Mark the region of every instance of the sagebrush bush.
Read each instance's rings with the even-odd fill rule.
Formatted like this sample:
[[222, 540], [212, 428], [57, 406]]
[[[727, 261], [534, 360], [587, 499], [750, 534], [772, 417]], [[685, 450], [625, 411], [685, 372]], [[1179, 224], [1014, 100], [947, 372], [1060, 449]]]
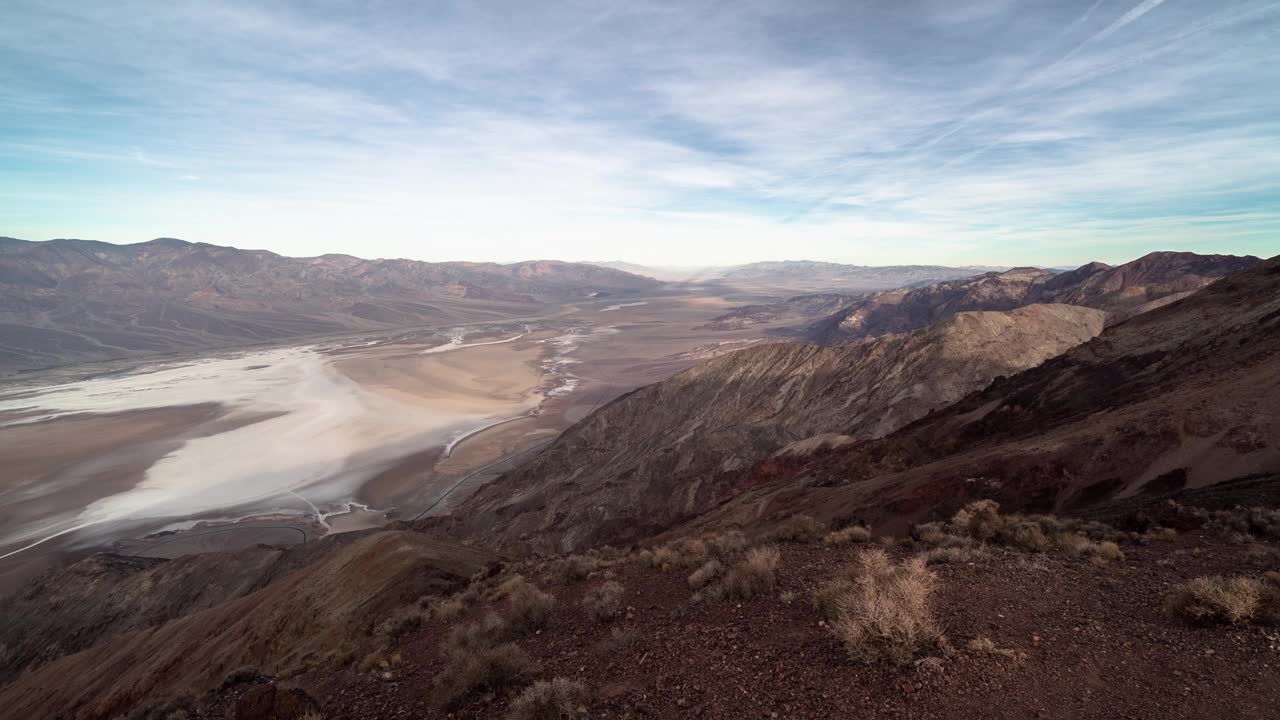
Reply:
[[1095, 544], [1091, 544], [1087, 547], [1085, 552], [1094, 563], [1098, 565], [1103, 565], [1113, 562], [1123, 561], [1126, 557], [1116, 542], [1105, 541]]
[[1087, 536], [1077, 532], [1061, 531], [1054, 536], [1054, 544], [1061, 549], [1073, 556], [1078, 556], [1086, 552], [1092, 544]]
[[849, 592], [852, 588], [852, 580], [846, 577], [839, 576], [821, 583], [811, 591], [810, 602], [825, 618], [830, 619], [835, 617], [837, 610], [837, 599]]
[[688, 569], [697, 567], [708, 559], [710, 552], [708, 544], [701, 539], [688, 538], [666, 544], [653, 550], [648, 559], [649, 564], [664, 571], [669, 571], [675, 569]]
[[465, 612], [468, 606], [467, 598], [462, 594], [458, 594], [451, 598], [439, 602], [433, 605], [431, 609], [431, 613], [435, 618], [445, 622], [451, 622], [455, 620]]
[[1192, 622], [1205, 624], [1218, 622], [1236, 624], [1248, 622], [1260, 614], [1267, 591], [1262, 581], [1248, 577], [1203, 576], [1194, 578], [1174, 589], [1166, 601], [1166, 607], [1172, 613]]
[[498, 692], [508, 687], [518, 684], [536, 671], [538, 665], [518, 646], [510, 642], [475, 648], [467, 652], [451, 652], [447, 654], [445, 667], [437, 677], [437, 685], [441, 704], [448, 706], [454, 705], [478, 690]]
[[572, 555], [557, 561], [554, 567], [555, 574], [567, 583], [577, 582], [586, 578], [601, 566], [601, 561], [594, 557], [582, 555]]
[[696, 590], [701, 588], [722, 574], [724, 570], [723, 564], [716, 559], [709, 560], [688, 576], [687, 580], [690, 587]]
[[982, 556], [981, 546], [976, 547], [968, 546], [945, 546], [932, 548], [924, 554], [925, 563], [929, 565], [970, 562]]
[[514, 630], [523, 632], [543, 627], [549, 618], [556, 603], [554, 596], [526, 582], [515, 587], [507, 594], [508, 620]]
[[580, 683], [561, 677], [557, 677], [549, 681], [538, 681], [520, 693], [512, 703], [507, 718], [511, 720], [565, 720], [576, 716], [578, 707], [586, 701], [588, 693], [585, 687]]
[[870, 541], [872, 536], [870, 528], [859, 526], [851, 526], [834, 531], [825, 536], [824, 541], [827, 544], [864, 543]]
[[780, 551], [771, 545], [749, 549], [745, 558], [731, 569], [725, 577], [723, 583], [724, 594], [731, 599], [747, 599], [772, 591], [775, 583], [776, 569], [780, 561]]
[[896, 565], [882, 549], [874, 548], [862, 552], [851, 572], [852, 580], [847, 590], [835, 598], [835, 616], [831, 626], [834, 634], [840, 639], [851, 658], [861, 662], [873, 663], [886, 661], [902, 665], [937, 645], [942, 638], [942, 632], [933, 614], [931, 603], [936, 577], [927, 567], [920, 556]]
[[990, 540], [996, 536], [1004, 526], [1004, 519], [999, 513], [999, 505], [991, 500], [979, 500], [967, 504], [954, 514], [948, 525], [951, 532], [982, 541]]
[[625, 591], [624, 586], [615, 581], [607, 581], [588, 591], [583, 598], [582, 603], [592, 617], [597, 620], [602, 622], [615, 618], [621, 608], [622, 599]]
[[768, 534], [770, 539], [777, 542], [814, 543], [823, 538], [827, 531], [824, 525], [810, 516], [806, 515], [793, 515]]
[[1004, 544], [1029, 552], [1038, 553], [1046, 552], [1051, 546], [1051, 542], [1039, 525], [1029, 521], [1022, 521], [1001, 529], [998, 535]]
[[455, 626], [447, 633], [441, 647], [446, 652], [456, 652], [463, 653], [476, 649], [495, 645], [511, 636], [512, 632], [509, 623], [496, 614], [490, 613], [479, 621]]
[[428, 618], [429, 612], [415, 604], [402, 607], [392, 612], [390, 616], [377, 627], [377, 634], [393, 639], [397, 639], [420, 628], [424, 621]]
[[748, 546], [747, 537], [739, 530], [730, 530], [719, 534], [706, 537], [705, 542], [709, 550], [721, 558], [741, 552]]

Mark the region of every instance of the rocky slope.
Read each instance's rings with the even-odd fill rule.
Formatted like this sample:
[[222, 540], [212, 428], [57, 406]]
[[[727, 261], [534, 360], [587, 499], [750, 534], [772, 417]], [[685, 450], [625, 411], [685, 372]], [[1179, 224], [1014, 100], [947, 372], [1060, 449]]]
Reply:
[[1005, 379], [884, 438], [803, 458], [774, 458], [753, 470], [756, 487], [699, 521], [710, 524], [760, 523], [776, 512], [811, 512], [828, 519], [859, 518], [889, 529], [948, 511], [972, 496], [994, 497], [1010, 508], [1038, 511], [1079, 512], [1101, 502], [1237, 482], [1280, 473], [1280, 336], [1280, 257], [1215, 282], [1189, 297], [1114, 325], [1095, 339], [1041, 365]]
[[[12, 626], [27, 623], [26, 633], [38, 641], [69, 650], [80, 644], [87, 648], [35, 667], [14, 663], [11, 667], [34, 667], [0, 690], [0, 718], [71, 717], [105, 718], [121, 716], [144, 701], [211, 690], [235, 669], [250, 665], [273, 675], [329, 663], [348, 663], [374, 627], [396, 609], [426, 594], [443, 594], [456, 589], [495, 557], [490, 554], [404, 531], [375, 531], [348, 538], [330, 538], [302, 551], [297, 567], [248, 592], [261, 575], [257, 569], [243, 577], [212, 559], [191, 558], [97, 573], [87, 592], [56, 593], [45, 599], [45, 621], [28, 605], [8, 606], [5, 614], [6, 636], [13, 636]], [[43, 582], [47, 586], [83, 580], [90, 569], [82, 564], [68, 573], [53, 572]], [[183, 591], [201, 581], [214, 586], [183, 602]], [[91, 560], [98, 565], [126, 565], [132, 561], [111, 558]], [[192, 568], [203, 568], [201, 577], [180, 578]], [[156, 573], [159, 567], [172, 567], [173, 571]], [[218, 583], [230, 581], [233, 587], [220, 588]]]
[[855, 438], [877, 438], [1002, 376], [1031, 367], [1092, 337], [1102, 330], [1103, 312], [1064, 305], [1035, 305], [1004, 313], [961, 313], [927, 329], [854, 346], [833, 348], [793, 344], [761, 346], [731, 353], [620, 398], [574, 426], [538, 456], [478, 491], [446, 522], [451, 529], [496, 546], [569, 549], [607, 542], [627, 542], [641, 539], [694, 516], [739, 491], [743, 470], [786, 444], [824, 432]]
[[535, 303], [571, 300], [602, 294], [624, 295], [656, 290], [661, 283], [619, 271], [585, 264], [539, 261], [502, 265], [490, 263], [432, 263], [404, 260], [368, 260], [342, 255], [290, 259], [273, 253], [163, 239], [128, 246], [72, 239], [32, 242], [3, 238], [0, 247], [0, 369], [22, 369], [148, 353], [223, 346], [329, 333], [525, 315]]
[[812, 342], [831, 344], [922, 327], [954, 313], [973, 310], [1005, 310], [1031, 303], [1063, 303], [1107, 310], [1110, 324], [1186, 296], [1222, 276], [1249, 268], [1259, 262], [1259, 258], [1172, 252], [1156, 252], [1116, 267], [1094, 262], [1072, 271], [1057, 274], [1036, 268], [1020, 268], [913, 289], [901, 288], [869, 295], [816, 322], [803, 333]]

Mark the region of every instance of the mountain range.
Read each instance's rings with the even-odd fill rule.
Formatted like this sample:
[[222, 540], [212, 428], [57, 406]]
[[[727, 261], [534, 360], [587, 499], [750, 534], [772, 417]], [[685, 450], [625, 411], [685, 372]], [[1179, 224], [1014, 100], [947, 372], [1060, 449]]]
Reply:
[[[696, 525], [759, 526], [776, 514], [806, 513], [839, 523], [869, 521], [896, 530], [954, 509], [973, 496], [993, 496], [1011, 507], [1046, 512], [1062, 511], [1150, 492], [1200, 487], [1280, 469], [1280, 393], [1280, 261], [1158, 254], [1118, 268], [1090, 265], [1063, 280], [1046, 271], [1018, 270], [902, 294], [968, 298], [948, 310], [974, 303], [1015, 305], [1028, 296], [1061, 296], [1130, 311], [1151, 303], [1151, 286], [1176, 293], [1205, 275], [1193, 274], [1170, 282], [1166, 267], [1217, 273], [1225, 263], [1252, 267], [1102, 330], [1106, 312], [1077, 306], [1032, 304], [1010, 312], [940, 312], [944, 319], [926, 328], [833, 349], [797, 344], [757, 347], [731, 353], [618, 399], [568, 430], [546, 451], [474, 494], [448, 526], [496, 546], [572, 549], [602, 543], [636, 541], [717, 509]], [[772, 457], [784, 445], [812, 437], [804, 451]], [[864, 332], [889, 327], [865, 323]]]
[[781, 303], [740, 307], [710, 321], [706, 327], [715, 330], [739, 329], [748, 325], [785, 321], [807, 323], [780, 333], [820, 344], [834, 344], [920, 328], [957, 312], [979, 310], [1006, 310], [1034, 303], [1062, 303], [1106, 310], [1110, 324], [1182, 298], [1222, 276], [1245, 269], [1259, 262], [1259, 258], [1174, 252], [1156, 252], [1118, 266], [1095, 262], [1064, 272], [1026, 267], [994, 272], [917, 287], [903, 287], [862, 295], [817, 295], [796, 297]]
[[954, 267], [930, 265], [870, 266], [802, 260], [766, 261], [729, 266], [693, 267], [648, 266], [620, 261], [592, 263], [600, 266], [613, 268], [666, 281], [698, 283], [720, 283], [738, 287], [772, 290], [782, 289], [811, 290], [827, 289], [848, 292], [876, 290], [930, 284], [944, 280], [968, 277], [995, 269], [987, 267]]
[[26, 241], [0, 237], [0, 370], [28, 369], [152, 353], [224, 347], [308, 336], [523, 316], [542, 303], [650, 292], [660, 287], [658, 281], [607, 268], [555, 261], [533, 261], [508, 264], [457, 262], [433, 263], [408, 260], [367, 260], [345, 255], [293, 258], [272, 253], [166, 239], [126, 245], [80, 240]]
[[[1116, 268], [1096, 264], [1059, 274], [1021, 268], [865, 306], [874, 322], [852, 321], [831, 346], [773, 343], [728, 353], [606, 403], [441, 517], [332, 536], [289, 549], [267, 547], [166, 560], [95, 555], [46, 574], [0, 605], [0, 718], [150, 716], [284, 718], [322, 707], [330, 717], [518, 717], [519, 697], [581, 682], [583, 694], [551, 708], [620, 717], [831, 717], [848, 711], [897, 717], [1270, 717], [1279, 698], [1270, 620], [1180, 619], [1172, 602], [1188, 581], [1216, 578], [1271, 594], [1280, 523], [1280, 260], [1156, 254]], [[894, 579], [913, 581], [885, 612], [926, 608], [949, 636], [914, 647], [905, 661], [859, 661], [823, 609], [825, 595]], [[754, 565], [767, 565], [768, 581], [749, 593], [734, 584]], [[438, 697], [462, 671], [478, 677], [457, 696]]]
[[446, 523], [451, 534], [460, 531], [494, 547], [537, 547], [549, 551], [569, 551], [604, 543], [623, 544], [644, 539], [699, 514], [741, 491], [745, 471], [786, 444], [834, 432], [843, 441], [880, 437], [989, 383], [994, 378], [1029, 368], [1097, 335], [1103, 328], [1103, 312], [1065, 305], [1034, 305], [1007, 312], [959, 313], [931, 327], [846, 349], [797, 344], [772, 344], [733, 352], [621, 397], [569, 429], [537, 457], [476, 492]]

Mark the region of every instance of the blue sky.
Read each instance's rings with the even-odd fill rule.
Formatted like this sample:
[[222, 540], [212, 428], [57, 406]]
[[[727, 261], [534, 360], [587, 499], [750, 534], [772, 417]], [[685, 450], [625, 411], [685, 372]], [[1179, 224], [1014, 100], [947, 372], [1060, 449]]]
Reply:
[[976, 0], [657, 2], [230, 2], [76, 2], [7, 0], [0, 12], [0, 234], [34, 239], [80, 237], [130, 243], [164, 235], [305, 256], [331, 252], [426, 259], [620, 259], [653, 264], [717, 264], [801, 258], [872, 264], [920, 263], [1071, 265], [1089, 260], [1124, 261], [1154, 249], [1280, 254], [1280, 2], [1256, 0]]

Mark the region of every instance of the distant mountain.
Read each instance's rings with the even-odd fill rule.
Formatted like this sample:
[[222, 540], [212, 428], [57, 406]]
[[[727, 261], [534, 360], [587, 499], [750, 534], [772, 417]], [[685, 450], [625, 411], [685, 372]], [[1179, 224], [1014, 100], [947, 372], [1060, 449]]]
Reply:
[[620, 261], [595, 262], [587, 261], [586, 264], [613, 269], [666, 282], [683, 282], [696, 281], [710, 277], [715, 277], [723, 268], [696, 266], [676, 266], [658, 265], [652, 266]]
[[449, 517], [450, 532], [466, 532], [497, 546], [568, 550], [598, 543], [626, 543], [652, 535], [706, 510], [742, 489], [734, 486], [746, 469], [789, 443], [827, 432], [860, 440], [879, 437], [983, 387], [994, 378], [1030, 367], [1096, 335], [1102, 328], [1102, 311], [1061, 305], [1035, 305], [1008, 312], [961, 313], [929, 328], [856, 346], [831, 348], [794, 344], [757, 346], [715, 358], [662, 382], [629, 393], [576, 424], [539, 455], [479, 490]]
[[[781, 488], [789, 488], [784, 507], [774, 504], [771, 511], [810, 513], [822, 519], [869, 521], [891, 533], [913, 522], [942, 517], [972, 498], [991, 497], [1010, 510], [1074, 513], [1109, 504], [1158, 509], [1168, 493], [1200, 492], [1211, 487], [1240, 504], [1275, 503], [1275, 484], [1253, 482], [1280, 473], [1280, 331], [1280, 260], [1279, 256], [1219, 280], [1192, 295], [1107, 328], [1099, 337], [1035, 368], [992, 383], [990, 387], [879, 440], [845, 447], [804, 460], [762, 465], [747, 474], [751, 488], [700, 521], [713, 526], [757, 523], [763, 498], [780, 498]], [[1125, 279], [1168, 265], [1169, 257], [1126, 270]], [[1113, 289], [1122, 284], [1110, 270], [1102, 270], [1095, 285]], [[618, 437], [630, 434], [630, 427], [614, 427]]]
[[819, 290], [824, 289], [849, 291], [876, 290], [932, 283], [946, 280], [973, 276], [991, 268], [953, 267], [922, 265], [888, 266], [867, 266], [811, 261], [779, 261], [754, 263], [728, 268], [718, 274], [718, 279], [727, 284], [786, 287], [801, 286]]
[[33, 242], [0, 238], [0, 369], [24, 369], [158, 352], [219, 347], [313, 335], [511, 316], [528, 312], [530, 305], [599, 296], [636, 294], [660, 288], [658, 281], [607, 268], [554, 261], [535, 261], [507, 264], [457, 262], [433, 263], [405, 260], [367, 260], [345, 255], [293, 258], [267, 252], [164, 239], [129, 245], [80, 240]]
[[770, 261], [731, 266], [686, 267], [674, 266], [648, 266], [619, 261], [590, 263], [598, 266], [607, 267], [671, 282], [717, 283], [753, 289], [776, 290], [799, 292], [838, 291], [867, 291], [934, 283], [943, 280], [968, 277], [984, 272], [1004, 268], [927, 266], [921, 265], [895, 266], [866, 266], [814, 261]]
[[813, 343], [832, 344], [920, 328], [957, 312], [977, 310], [1006, 310], [1034, 303], [1064, 303], [1107, 310], [1109, 325], [1184, 297], [1220, 277], [1252, 267], [1260, 258], [1171, 252], [1156, 252], [1116, 267], [1094, 262], [1063, 274], [1036, 268], [1018, 268], [911, 289], [901, 288], [868, 295], [816, 322], [802, 334]]

